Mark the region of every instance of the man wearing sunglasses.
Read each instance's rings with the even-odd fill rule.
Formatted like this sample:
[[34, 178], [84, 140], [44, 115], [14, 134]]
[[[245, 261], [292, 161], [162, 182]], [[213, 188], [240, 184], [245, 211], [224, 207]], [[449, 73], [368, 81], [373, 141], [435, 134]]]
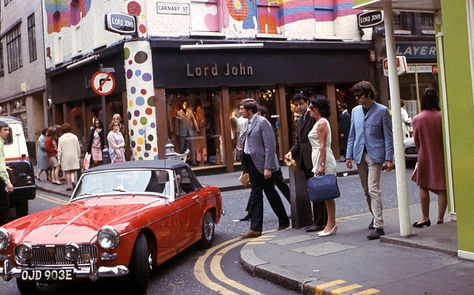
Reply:
[[380, 185], [380, 176], [383, 169], [390, 171], [393, 167], [393, 141], [391, 119], [387, 107], [375, 102], [375, 90], [371, 83], [367, 81], [361, 81], [354, 85], [353, 90], [359, 105], [352, 110], [350, 130], [347, 144], [346, 159], [346, 164], [349, 169], [352, 169], [353, 161], [357, 164], [358, 171], [367, 201], [369, 209], [373, 216], [372, 220], [369, 226], [370, 233], [366, 236], [370, 240], [377, 239], [384, 234], [382, 212], [382, 203]]

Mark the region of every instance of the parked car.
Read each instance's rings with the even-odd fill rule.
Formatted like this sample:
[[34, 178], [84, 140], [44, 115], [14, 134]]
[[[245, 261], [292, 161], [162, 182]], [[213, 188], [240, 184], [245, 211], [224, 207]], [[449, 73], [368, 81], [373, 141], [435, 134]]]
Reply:
[[155, 160], [118, 163], [100, 166], [88, 170], [81, 176], [68, 204], [63, 206], [35, 213], [11, 222], [0, 228], [0, 274], [6, 281], [16, 278], [18, 288], [22, 294], [30, 294], [35, 291], [39, 283], [56, 283], [85, 278], [94, 281], [101, 278], [128, 276], [133, 293], [141, 293], [146, 292], [150, 271], [196, 242], [205, 247], [210, 247], [214, 239], [215, 224], [220, 221], [222, 209], [221, 191], [215, 186], [201, 186], [188, 164], [175, 160]]
[[10, 197], [11, 207], [16, 209], [16, 217], [21, 217], [28, 214], [28, 201], [34, 199], [36, 195], [36, 187], [33, 166], [29, 158], [22, 122], [18, 118], [4, 116], [0, 116], [0, 120], [5, 122], [9, 125], [10, 131], [9, 137], [5, 141], [4, 149], [5, 155], [5, 159], [9, 174], [10, 180], [14, 187], [14, 191], [10, 193]]

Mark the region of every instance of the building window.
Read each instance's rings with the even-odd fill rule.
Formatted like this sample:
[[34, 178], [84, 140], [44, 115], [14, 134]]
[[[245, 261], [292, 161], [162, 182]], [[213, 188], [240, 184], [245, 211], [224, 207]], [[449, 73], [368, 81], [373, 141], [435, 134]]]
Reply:
[[273, 2], [269, 0], [259, 0], [257, 9], [258, 15], [259, 33], [264, 34], [279, 34], [280, 22], [280, 7], [277, 1]]
[[221, 32], [219, 1], [215, 0], [191, 0], [191, 30], [198, 32], [212, 32], [217, 33]]
[[11, 2], [14, 0], [4, 0], [4, 6], [6, 6]]
[[6, 34], [7, 53], [8, 65], [8, 73], [12, 72], [22, 67], [21, 45], [21, 41], [20, 24], [16, 26]]
[[37, 57], [36, 38], [35, 21], [35, 17], [34, 13], [27, 17], [28, 35], [29, 54], [30, 62], [36, 61]]
[[3, 77], [4, 75], [4, 66], [3, 49], [3, 45], [0, 39], [0, 77]]
[[420, 14], [421, 20], [421, 29], [426, 30], [434, 30], [434, 15], [430, 13], [422, 13]]
[[412, 34], [411, 29], [409, 23], [409, 13], [396, 11], [397, 12], [393, 12], [393, 25], [395, 33], [396, 34]]

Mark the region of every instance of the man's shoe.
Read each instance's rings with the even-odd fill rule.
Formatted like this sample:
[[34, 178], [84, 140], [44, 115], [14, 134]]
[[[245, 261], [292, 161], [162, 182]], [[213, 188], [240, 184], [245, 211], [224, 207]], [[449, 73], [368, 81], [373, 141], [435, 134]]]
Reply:
[[306, 233], [307, 232], [314, 232], [321, 231], [326, 227], [322, 225], [312, 225], [305, 228]]
[[248, 214], [244, 217], [239, 219], [239, 221], [249, 221], [251, 218], [252, 217]]
[[375, 229], [374, 228], [373, 224], [374, 220], [373, 217], [372, 219], [369, 225], [368, 224], [368, 229], [371, 230]]
[[261, 236], [261, 232], [252, 230], [249, 230], [248, 232], [240, 234], [242, 240], [243, 239], [256, 238]]
[[379, 236], [385, 235], [384, 230], [380, 228], [374, 228], [367, 236], [368, 239], [371, 240], [378, 239], [381, 237]]
[[290, 226], [288, 225], [284, 226], [279, 226], [277, 229], [278, 231], [286, 229]]

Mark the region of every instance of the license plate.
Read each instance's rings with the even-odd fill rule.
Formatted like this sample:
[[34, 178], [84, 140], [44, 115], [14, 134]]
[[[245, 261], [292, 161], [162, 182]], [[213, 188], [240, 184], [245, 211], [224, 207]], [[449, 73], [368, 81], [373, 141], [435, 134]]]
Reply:
[[53, 269], [54, 270], [42, 269], [37, 269], [33, 270], [21, 270], [21, 280], [28, 281], [68, 281], [73, 280], [73, 269], [61, 269], [57, 270]]

